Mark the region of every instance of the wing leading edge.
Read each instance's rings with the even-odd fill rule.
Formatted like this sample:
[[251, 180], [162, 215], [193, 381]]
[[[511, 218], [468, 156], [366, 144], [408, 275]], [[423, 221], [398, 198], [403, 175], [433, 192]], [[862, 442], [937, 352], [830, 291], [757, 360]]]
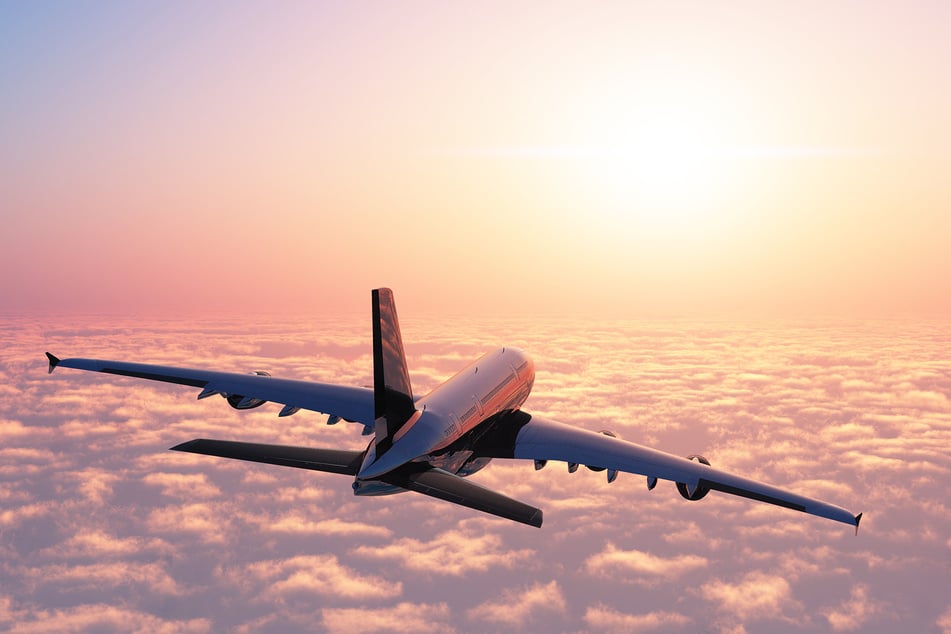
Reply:
[[198, 398], [217, 393], [241, 395], [245, 397], [282, 404], [290, 408], [300, 408], [332, 415], [372, 427], [374, 423], [374, 395], [371, 389], [304, 381], [284, 379], [254, 374], [243, 374], [106, 360], [77, 358], [60, 359], [47, 352], [50, 374], [57, 366], [178, 384], [203, 389]]
[[515, 412], [508, 424], [498, 425], [499, 434], [487, 436], [476, 449], [477, 454], [484, 457], [556, 460], [599, 467], [684, 483], [690, 491], [705, 488], [764, 502], [837, 521], [858, 527], [862, 514], [855, 515], [846, 509], [780, 488], [713, 468], [687, 459], [623, 440], [522, 412]]

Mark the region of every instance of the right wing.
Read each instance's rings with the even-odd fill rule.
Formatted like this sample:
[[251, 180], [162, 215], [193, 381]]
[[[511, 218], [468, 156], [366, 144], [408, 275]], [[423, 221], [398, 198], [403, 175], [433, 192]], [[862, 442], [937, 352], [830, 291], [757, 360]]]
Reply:
[[239, 395], [245, 398], [273, 402], [285, 405], [282, 415], [301, 409], [305, 409], [335, 416], [346, 420], [363, 423], [366, 428], [374, 425], [374, 395], [371, 389], [277, 378], [262, 375], [233, 373], [106, 360], [77, 358], [59, 359], [47, 351], [50, 374], [58, 366], [178, 384], [203, 389], [197, 398], [202, 398], [216, 394]]
[[532, 459], [538, 461], [555, 460], [647, 476], [650, 489], [659, 478], [682, 484], [684, 493], [695, 499], [702, 497], [706, 491], [713, 490], [752, 499], [853, 525], [857, 530], [862, 514], [854, 515], [846, 509], [774, 486], [716, 469], [704, 464], [600, 433], [550, 420], [521, 411], [516, 411], [499, 421], [494, 430], [482, 438], [474, 449], [475, 455], [483, 457]]

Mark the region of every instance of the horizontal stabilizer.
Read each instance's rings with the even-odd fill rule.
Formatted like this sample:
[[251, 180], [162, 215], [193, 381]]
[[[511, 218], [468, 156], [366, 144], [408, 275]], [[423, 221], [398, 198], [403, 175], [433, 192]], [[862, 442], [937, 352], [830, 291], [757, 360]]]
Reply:
[[543, 515], [541, 510], [508, 497], [440, 469], [430, 468], [420, 471], [406, 473], [399, 469], [383, 476], [381, 480], [387, 483], [504, 518], [536, 527], [541, 527]]
[[275, 445], [230, 441], [203, 439], [196, 439], [174, 446], [171, 450], [188, 452], [263, 463], [349, 475], [357, 475], [365, 452]]

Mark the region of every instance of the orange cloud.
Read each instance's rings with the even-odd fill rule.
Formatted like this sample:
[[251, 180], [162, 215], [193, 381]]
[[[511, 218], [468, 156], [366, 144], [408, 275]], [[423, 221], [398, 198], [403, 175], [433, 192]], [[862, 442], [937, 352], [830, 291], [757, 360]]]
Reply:
[[754, 620], [777, 618], [782, 617], [786, 610], [800, 611], [802, 606], [793, 599], [791, 585], [782, 577], [759, 572], [747, 573], [739, 583], [730, 583], [717, 579], [704, 584], [700, 588], [700, 593], [703, 598], [717, 604], [717, 610], [746, 622]]
[[328, 632], [344, 634], [360, 634], [380, 632], [401, 633], [413, 633], [427, 631], [438, 631], [450, 634], [456, 631], [451, 622], [449, 608], [446, 603], [430, 604], [418, 604], [402, 602], [390, 608], [323, 608], [321, 612], [321, 623]]
[[646, 577], [652, 579], [660, 578], [670, 580], [674, 579], [688, 572], [706, 567], [709, 563], [706, 558], [694, 555], [678, 555], [671, 558], [665, 558], [637, 550], [623, 550], [616, 548], [614, 544], [609, 542], [603, 551], [588, 558], [585, 562], [585, 569], [589, 574], [609, 577], [617, 579], [638, 581]]
[[397, 561], [403, 568], [431, 575], [449, 575], [460, 576], [470, 572], [483, 572], [495, 567], [510, 568], [531, 557], [534, 551], [528, 549], [506, 550], [500, 536], [496, 534], [477, 534], [450, 529], [429, 540], [419, 540], [412, 538], [401, 538], [383, 546], [359, 546], [350, 552], [364, 558]]
[[601, 604], [597, 604], [586, 608], [583, 619], [592, 630], [603, 632], [634, 633], [647, 632], [660, 629], [667, 631], [686, 630], [692, 619], [679, 613], [658, 611], [641, 614], [628, 614], [616, 611]]
[[556, 580], [546, 584], [538, 583], [522, 590], [504, 589], [497, 600], [489, 601], [469, 610], [467, 614], [469, 619], [486, 621], [518, 629], [525, 629], [537, 612], [553, 612], [560, 615], [566, 612], [566, 601]]

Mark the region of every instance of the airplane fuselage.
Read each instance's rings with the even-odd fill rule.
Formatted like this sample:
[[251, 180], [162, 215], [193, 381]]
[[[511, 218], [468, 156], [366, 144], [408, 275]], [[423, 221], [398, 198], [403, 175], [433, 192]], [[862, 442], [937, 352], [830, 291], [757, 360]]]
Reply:
[[378, 481], [366, 482], [406, 462], [423, 461], [452, 473], [464, 476], [474, 473], [488, 464], [489, 459], [472, 459], [472, 451], [444, 451], [451, 445], [484, 422], [501, 414], [519, 409], [530, 394], [535, 378], [534, 363], [529, 356], [517, 348], [505, 347], [483, 355], [425, 396], [416, 401], [417, 412], [406, 426], [395, 436], [392, 447], [378, 459], [372, 442], [369, 448], [361, 469], [354, 483], [354, 492], [358, 495], [381, 495], [405, 490]]

